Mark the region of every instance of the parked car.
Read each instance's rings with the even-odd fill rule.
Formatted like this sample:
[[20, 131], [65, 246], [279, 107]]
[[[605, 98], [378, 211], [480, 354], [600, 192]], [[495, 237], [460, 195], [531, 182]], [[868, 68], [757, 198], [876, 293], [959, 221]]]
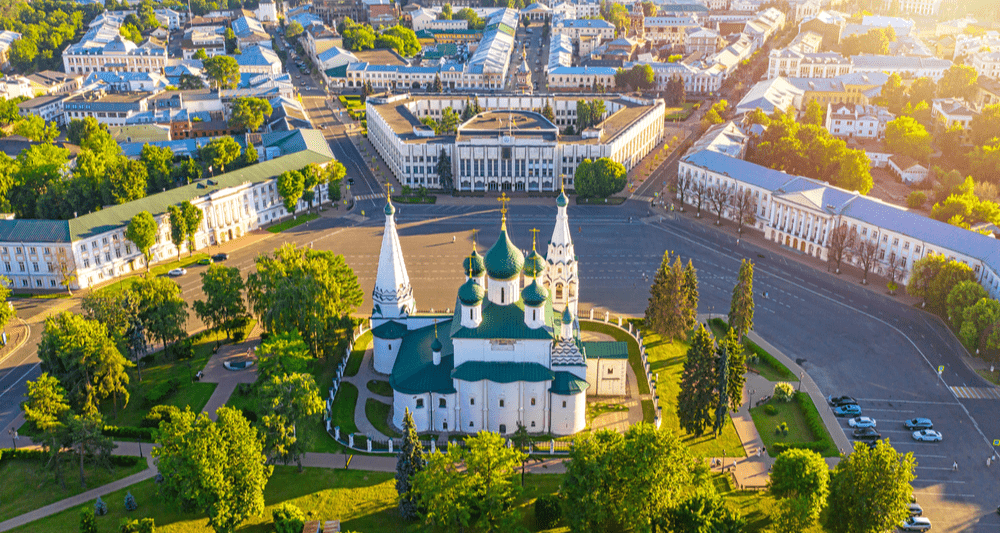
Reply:
[[848, 421], [849, 426], [853, 428], [873, 428], [877, 426], [876, 420], [869, 417], [862, 416], [860, 417], [854, 417]]
[[227, 253], [219, 253], [212, 256], [212, 260], [217, 262], [222, 261], [226, 261], [229, 257]]
[[199, 266], [200, 265], [210, 265], [214, 262], [212, 258], [203, 258], [198, 261]]
[[922, 509], [920, 505], [914, 502], [908, 504], [908, 510], [911, 516], [922, 516]]
[[927, 418], [912, 418], [914, 419], [905, 420], [903, 424], [906, 429], [910, 430], [933, 429], [933, 424], [931, 420]]
[[913, 432], [913, 439], [918, 441], [927, 442], [935, 442], [940, 441], [944, 438], [941, 433], [937, 431], [929, 429]]
[[849, 396], [837, 396], [835, 397], [831, 395], [827, 397], [827, 401], [831, 407], [836, 407], [847, 404], [857, 404], [858, 402], [853, 398]]
[[881, 439], [881, 436], [875, 428], [869, 427], [855, 429], [853, 433], [853, 437], [858, 440], [868, 440], [873, 441]]
[[185, 275], [187, 273], [186, 269], [182, 268], [176, 268], [169, 271], [168, 275], [172, 277], [176, 277]]
[[931, 523], [928, 518], [911, 516], [900, 524], [900, 530], [905, 531], [927, 531], [931, 529]]
[[862, 411], [860, 407], [856, 404], [846, 404], [834, 408], [833, 411], [836, 416], [849, 416], [860, 415]]

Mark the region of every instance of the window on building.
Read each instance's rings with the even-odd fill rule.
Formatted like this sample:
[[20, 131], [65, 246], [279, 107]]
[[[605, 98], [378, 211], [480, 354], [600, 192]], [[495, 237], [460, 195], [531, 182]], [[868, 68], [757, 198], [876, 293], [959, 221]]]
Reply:
[[423, 408], [424, 406], [424, 401], [422, 398], [418, 398], [417, 400], [416, 398], [416, 408]]
[[613, 374], [613, 367], [609, 367], [607, 372], [609, 375]]
[[504, 399], [500, 399], [499, 402], [499, 407], [503, 408], [505, 405]]
[[566, 401], [562, 401], [562, 408], [566, 408], [567, 407], [567, 403]]
[[469, 422], [469, 427], [474, 427], [474, 422], [472, 421]]
[[440, 408], [444, 408], [448, 405], [446, 405], [446, 401], [444, 398], [440, 398], [439, 401], [439, 406]]
[[535, 421], [531, 421], [530, 427], [531, 426], [533, 429], [536, 425]]
[[473, 397], [471, 398], [470, 399], [470, 405], [475, 405], [475, 398]]

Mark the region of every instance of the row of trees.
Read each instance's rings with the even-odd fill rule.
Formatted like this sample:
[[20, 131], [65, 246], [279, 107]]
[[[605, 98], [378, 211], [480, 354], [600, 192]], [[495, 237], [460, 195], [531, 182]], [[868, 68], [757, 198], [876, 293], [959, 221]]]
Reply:
[[479, 16], [473, 9], [466, 7], [454, 14], [450, 3], [446, 3], [438, 15], [438, 20], [467, 20], [469, 30], [482, 30], [485, 26], [486, 21]]
[[957, 332], [960, 339], [970, 351], [984, 349], [997, 350], [1000, 346], [1000, 302], [991, 298], [983, 287], [976, 281], [972, 269], [964, 263], [936, 254], [932, 254], [918, 260], [914, 264], [907, 290], [908, 294], [922, 298], [925, 307], [948, 321]]
[[847, 58], [863, 54], [874, 55], [885, 55], [889, 54], [889, 47], [890, 43], [895, 42], [897, 38], [894, 28], [890, 26], [885, 28], [878, 28], [872, 29], [863, 34], [855, 34], [843, 38], [840, 44], [842, 55]]
[[757, 164], [796, 175], [800, 175], [831, 183], [846, 190], [855, 190], [862, 194], [867, 194], [873, 186], [868, 157], [863, 150], [848, 149], [845, 142], [832, 136], [821, 124], [811, 123], [805, 124], [797, 122], [794, 109], [787, 113], [777, 110], [768, 116], [758, 109], [748, 115], [748, 123], [761, 124], [767, 127], [759, 142], [748, 151], [747, 159]]
[[739, 236], [742, 234], [742, 228], [747, 225], [753, 226], [756, 222], [756, 215], [758, 204], [758, 198], [748, 188], [736, 189], [721, 183], [711, 184], [693, 177], [678, 175], [677, 182], [682, 207], [688, 195], [693, 196], [693, 202], [697, 209], [696, 216], [700, 218], [702, 206], [710, 208], [716, 215], [716, 225], [721, 225], [723, 215], [729, 213], [737, 224]]
[[576, 131], [581, 132], [590, 127], [598, 124], [603, 121], [607, 111], [604, 100], [593, 100], [589, 102], [582, 100], [578, 100], [576, 104]]
[[[647, 64], [634, 65], [629, 71], [619, 68], [615, 74], [615, 86], [627, 90], [649, 90], [654, 86], [655, 80], [655, 74], [651, 66]], [[611, 4], [614, 6], [623, 7], [616, 4]]]
[[277, 190], [282, 199], [285, 209], [290, 213], [295, 213], [300, 200], [306, 201], [309, 205], [309, 209], [313, 209], [313, 202], [324, 203], [319, 186], [327, 184], [328, 200], [335, 203], [341, 199], [340, 185], [347, 171], [341, 162], [334, 160], [324, 168], [315, 164], [311, 164], [298, 171], [287, 171], [278, 176], [277, 183]]
[[345, 48], [352, 51], [361, 51], [375, 49], [390, 49], [394, 50], [403, 57], [410, 57], [419, 53], [422, 49], [413, 30], [399, 25], [388, 28], [381, 28], [377, 31], [367, 24], [359, 24], [347, 17], [337, 27], [338, 31], [343, 37], [343, 43]]
[[73, 2], [58, 0], [45, 0], [37, 2], [21, 2], [11, 3], [0, 19], [0, 28], [20, 33], [22, 37], [11, 44], [8, 55], [11, 66], [16, 73], [27, 74], [46, 69], [60, 70], [62, 66], [61, 53], [66, 47], [77, 39], [79, 35], [95, 17], [103, 11], [103, 6], [96, 4], [83, 5]]

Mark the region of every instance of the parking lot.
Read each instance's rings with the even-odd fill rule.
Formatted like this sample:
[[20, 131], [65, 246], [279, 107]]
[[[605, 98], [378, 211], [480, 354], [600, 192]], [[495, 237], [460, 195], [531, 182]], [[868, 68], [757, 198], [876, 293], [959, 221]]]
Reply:
[[515, 74], [522, 61], [522, 48], [525, 48], [528, 65], [532, 73], [533, 87], [534, 92], [545, 92], [545, 70], [548, 60], [549, 41], [542, 38], [543, 24], [535, 22], [526, 29], [520, 25], [515, 35], [517, 45], [511, 56], [508, 78], [508, 89], [516, 89], [516, 83]]

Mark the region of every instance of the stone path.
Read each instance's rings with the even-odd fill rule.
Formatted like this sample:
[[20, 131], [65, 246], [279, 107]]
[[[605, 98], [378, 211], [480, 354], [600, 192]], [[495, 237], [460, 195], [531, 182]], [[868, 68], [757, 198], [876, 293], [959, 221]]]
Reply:
[[206, 403], [203, 410], [208, 413], [212, 420], [216, 420], [216, 410], [226, 404], [240, 383], [253, 383], [257, 376], [257, 368], [256, 363], [252, 368], [235, 371], [226, 369], [224, 363], [231, 358], [240, 359], [250, 357], [256, 360], [253, 352], [260, 343], [261, 327], [259, 321], [250, 333], [245, 341], [237, 344], [228, 344], [221, 347], [208, 361], [203, 370], [202, 382], [216, 383], [217, 387]]
[[377, 440], [388, 440], [389, 436], [383, 434], [374, 427], [368, 419], [365, 408], [368, 399], [373, 399], [382, 403], [392, 404], [391, 399], [373, 393], [367, 387], [367, 383], [373, 380], [388, 381], [389, 377], [375, 372], [373, 364], [373, 350], [370, 346], [364, 354], [361, 366], [357, 375], [350, 377], [344, 376], [341, 381], [353, 384], [358, 390], [358, 398], [354, 414], [354, 420], [359, 432]]

